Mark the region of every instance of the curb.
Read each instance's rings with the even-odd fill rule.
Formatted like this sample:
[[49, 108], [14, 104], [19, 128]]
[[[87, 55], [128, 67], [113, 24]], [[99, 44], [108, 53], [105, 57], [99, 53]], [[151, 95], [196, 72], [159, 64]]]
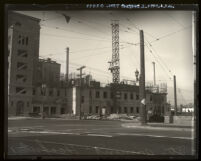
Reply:
[[179, 128], [173, 127], [155, 127], [147, 125], [148, 126], [134, 125], [130, 125], [122, 124], [121, 126], [126, 128], [130, 128], [143, 129], [158, 130], [164, 130], [169, 131], [167, 130], [180, 131], [194, 131], [194, 128], [187, 128], [177, 127]]

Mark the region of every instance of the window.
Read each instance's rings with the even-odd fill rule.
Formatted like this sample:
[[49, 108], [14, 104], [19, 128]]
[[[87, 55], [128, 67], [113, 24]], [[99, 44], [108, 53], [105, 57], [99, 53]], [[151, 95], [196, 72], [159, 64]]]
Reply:
[[33, 95], [35, 95], [36, 91], [37, 90], [33, 89], [32, 94]]
[[92, 106], [89, 106], [89, 112], [91, 115], [92, 111]]
[[100, 106], [96, 106], [96, 113], [98, 113], [99, 107]]
[[150, 95], [150, 101], [152, 101], [152, 95]]
[[121, 107], [119, 107], [119, 113], [121, 113]]
[[26, 45], [28, 45], [28, 37], [26, 37]]
[[27, 57], [28, 55], [27, 51], [25, 50], [24, 50], [21, 49], [17, 50], [17, 55], [21, 57]]
[[49, 96], [52, 96], [53, 95], [53, 91], [51, 90], [49, 90]]
[[100, 92], [98, 91], [96, 91], [96, 98], [99, 98], [100, 96]]
[[21, 44], [21, 35], [19, 35], [18, 38], [18, 44]]
[[136, 100], [139, 100], [139, 96], [140, 95], [136, 94]]
[[124, 113], [127, 113], [127, 107], [124, 107]]
[[27, 69], [27, 64], [22, 62], [17, 62], [17, 69], [19, 70], [23, 69]]
[[139, 113], [139, 107], [136, 107], [136, 113]]
[[38, 106], [34, 106], [33, 109], [33, 113], [40, 113], [40, 107]]
[[133, 107], [130, 108], [130, 113], [133, 113]]
[[84, 96], [82, 96], [81, 99], [81, 103], [84, 103]]
[[60, 92], [61, 91], [57, 90], [57, 96], [60, 96]]
[[103, 97], [106, 98], [107, 98], [107, 92], [103, 92]]
[[25, 40], [23, 36], [22, 41], [22, 45], [26, 44], [25, 43]]
[[21, 82], [26, 82], [26, 80], [27, 80], [25, 76], [21, 74], [17, 74], [16, 77], [16, 81]]
[[18, 93], [25, 94], [26, 92], [26, 90], [22, 87], [16, 87], [16, 93]]
[[124, 99], [127, 100], [127, 93], [124, 93]]
[[133, 99], [133, 93], [130, 93], [130, 99]]
[[90, 99], [92, 96], [92, 92], [93, 91], [89, 90], [89, 95]]
[[114, 110], [112, 106], [111, 109], [111, 113], [115, 112], [112, 110]]
[[113, 98], [113, 92], [111, 92], [110, 95], [111, 98]]
[[51, 114], [56, 114], [56, 107], [51, 107]]
[[43, 113], [44, 111], [47, 115], [49, 112], [49, 107], [45, 106], [43, 109]]
[[60, 114], [65, 114], [65, 108], [61, 108], [60, 110]]

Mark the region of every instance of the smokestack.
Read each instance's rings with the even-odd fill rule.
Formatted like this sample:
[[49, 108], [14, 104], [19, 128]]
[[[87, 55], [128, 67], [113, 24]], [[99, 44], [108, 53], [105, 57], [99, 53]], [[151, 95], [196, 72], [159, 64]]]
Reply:
[[145, 66], [144, 51], [144, 37], [143, 30], [140, 30], [140, 81], [139, 79], [140, 83], [140, 91], [139, 89], [140, 94], [141, 106], [140, 105], [141, 109], [141, 113], [140, 111], [141, 117], [141, 123], [142, 125], [146, 124], [147, 120], [146, 119], [146, 110], [145, 97], [146, 99], [145, 94], [146, 96], [145, 91]]
[[154, 87], [156, 85], [155, 72], [155, 62], [151, 62], [153, 63], [153, 73], [154, 83]]
[[175, 111], [175, 117], [177, 114], [177, 97], [176, 84], [176, 76], [174, 74], [174, 97]]
[[67, 46], [66, 51], [66, 82], [68, 82], [69, 68], [69, 48]]

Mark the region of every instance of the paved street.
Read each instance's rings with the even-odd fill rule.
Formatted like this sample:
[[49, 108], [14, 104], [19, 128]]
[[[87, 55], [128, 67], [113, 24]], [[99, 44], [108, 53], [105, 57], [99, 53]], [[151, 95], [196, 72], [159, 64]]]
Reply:
[[93, 120], [56, 120], [46, 119], [44, 120], [36, 119], [30, 120], [8, 120], [8, 154], [13, 155], [23, 155], [27, 154], [38, 155], [105, 155], [191, 155], [193, 152], [193, 147], [192, 130], [185, 131], [181, 129], [179, 130], [166, 130], [142, 128], [127, 128], [122, 126], [123, 122], [119, 121]]

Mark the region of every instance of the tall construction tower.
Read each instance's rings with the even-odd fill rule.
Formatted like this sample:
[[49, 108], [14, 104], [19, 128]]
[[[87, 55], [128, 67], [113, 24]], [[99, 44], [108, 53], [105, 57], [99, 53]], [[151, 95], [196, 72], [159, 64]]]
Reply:
[[113, 79], [113, 83], [119, 83], [120, 81], [120, 69], [119, 52], [119, 21], [117, 20], [112, 20], [111, 27], [112, 25], [112, 61], [109, 62], [110, 64], [109, 70], [111, 71]]

